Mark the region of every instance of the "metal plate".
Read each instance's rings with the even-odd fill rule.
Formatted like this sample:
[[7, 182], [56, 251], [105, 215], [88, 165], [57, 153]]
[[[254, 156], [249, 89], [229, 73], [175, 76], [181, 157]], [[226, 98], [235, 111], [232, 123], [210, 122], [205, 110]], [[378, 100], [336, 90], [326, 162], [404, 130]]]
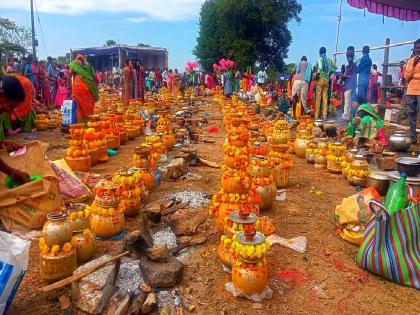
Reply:
[[260, 233], [261, 232], [256, 232], [255, 236], [254, 236], [253, 240], [247, 240], [245, 237], [244, 232], [239, 232], [236, 236], [236, 240], [240, 243], [246, 245], [256, 245], [261, 244], [265, 242], [265, 238], [264, 234]]
[[246, 219], [242, 219], [240, 216], [238, 211], [236, 211], [229, 214], [229, 219], [233, 222], [241, 224], [251, 224], [255, 223], [258, 219], [259, 218], [255, 215], [251, 213], [249, 215]]

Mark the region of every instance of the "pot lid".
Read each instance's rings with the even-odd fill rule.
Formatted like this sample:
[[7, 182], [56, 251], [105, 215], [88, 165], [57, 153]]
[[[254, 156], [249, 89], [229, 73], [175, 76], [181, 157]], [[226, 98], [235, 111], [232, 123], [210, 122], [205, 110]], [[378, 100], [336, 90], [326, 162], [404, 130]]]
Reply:
[[389, 180], [389, 174], [387, 172], [375, 171], [376, 172], [372, 172], [367, 176], [373, 179], [380, 180]]
[[257, 231], [252, 240], [247, 240], [245, 236], [245, 232], [238, 232], [240, 233], [236, 234], [236, 240], [240, 243], [244, 245], [256, 245], [261, 244], [265, 242], [265, 235]]
[[[420, 176], [416, 176], [418, 177], [407, 177], [406, 182], [409, 184], [419, 185], [420, 183]], [[397, 171], [391, 171], [387, 173], [390, 179], [396, 180], [400, 179], [401, 176], [399, 172]]]
[[68, 213], [60, 211], [56, 211], [54, 212], [50, 212], [52, 213], [47, 214], [47, 219], [50, 220], [61, 220], [66, 218]]
[[239, 213], [240, 212], [236, 211], [229, 214], [229, 219], [233, 222], [241, 224], [251, 224], [255, 223], [258, 219], [258, 217], [254, 214], [250, 213], [247, 218], [244, 219], [240, 217]]
[[420, 166], [420, 160], [419, 158], [407, 157], [401, 157], [394, 160], [399, 164], [405, 165], [408, 166]]

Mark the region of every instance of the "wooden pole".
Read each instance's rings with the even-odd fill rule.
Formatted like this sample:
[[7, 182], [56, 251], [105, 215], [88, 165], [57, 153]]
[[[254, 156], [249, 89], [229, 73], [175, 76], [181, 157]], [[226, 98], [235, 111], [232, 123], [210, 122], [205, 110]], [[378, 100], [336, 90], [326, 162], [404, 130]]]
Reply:
[[337, 27], [336, 34], [335, 49], [335, 53], [333, 56], [333, 60], [335, 64], [337, 61], [337, 57], [338, 45], [339, 41], [340, 29], [342, 14], [342, 0], [340, 0], [339, 3], [339, 13], [337, 17]]
[[388, 68], [390, 49], [389, 47], [390, 43], [390, 39], [388, 38], [386, 38], [385, 45], [386, 46], [384, 50], [384, 59], [383, 68], [382, 87], [381, 100], [381, 104], [384, 105], [386, 101], [386, 88], [385, 90], [387, 83]]

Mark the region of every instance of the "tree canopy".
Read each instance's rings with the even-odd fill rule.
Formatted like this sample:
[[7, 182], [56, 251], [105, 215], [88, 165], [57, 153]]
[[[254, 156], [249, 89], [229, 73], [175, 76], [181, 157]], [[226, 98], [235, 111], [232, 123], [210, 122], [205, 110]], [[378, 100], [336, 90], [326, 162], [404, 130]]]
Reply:
[[106, 45], [107, 47], [112, 46], [117, 44], [117, 42], [115, 40], [111, 39], [110, 39], [106, 41]]
[[28, 28], [19, 26], [15, 22], [8, 19], [0, 17], [0, 49], [7, 53], [12, 52], [17, 53], [23, 55], [27, 53], [27, 49], [30, 45], [31, 33]]
[[223, 58], [233, 59], [239, 67], [244, 69], [257, 63], [263, 66], [270, 66], [278, 70], [283, 69], [285, 65], [283, 60], [287, 57], [288, 48], [292, 40], [291, 34], [286, 25], [292, 20], [300, 21], [299, 16], [302, 6], [295, 0], [206, 0], [201, 8], [199, 26], [199, 34], [194, 52], [204, 69], [211, 70], [212, 64]]

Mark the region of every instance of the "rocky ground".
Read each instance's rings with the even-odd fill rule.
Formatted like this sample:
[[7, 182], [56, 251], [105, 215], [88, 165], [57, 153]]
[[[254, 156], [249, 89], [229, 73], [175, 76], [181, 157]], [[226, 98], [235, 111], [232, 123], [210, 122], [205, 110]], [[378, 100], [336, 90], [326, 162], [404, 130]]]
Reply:
[[[271, 299], [258, 303], [234, 297], [224, 287], [226, 282], [230, 281], [229, 274], [224, 272], [216, 255], [216, 249], [220, 235], [215, 229], [211, 217], [199, 228], [208, 239], [204, 244], [192, 248], [181, 255], [184, 266], [184, 273], [181, 283], [177, 286], [189, 303], [196, 306], [195, 314], [391, 314], [420, 314], [420, 302], [417, 290], [401, 286], [364, 271], [357, 266], [353, 259], [357, 248], [341, 239], [338, 235], [333, 218], [334, 207], [341, 202], [342, 198], [352, 194], [356, 191], [341, 176], [331, 174], [324, 170], [318, 170], [304, 161], [294, 157], [295, 164], [291, 172], [290, 184], [287, 190], [287, 198], [284, 202], [276, 201], [270, 210], [261, 214], [270, 217], [276, 228], [276, 233], [286, 239], [301, 235], [308, 239], [307, 251], [304, 255], [278, 245], [271, 248], [267, 257], [270, 271], [270, 286], [274, 291]], [[21, 284], [8, 314], [61, 314], [59, 297], [63, 295], [70, 296], [70, 288], [65, 288], [45, 294], [38, 289], [45, 284], [39, 274], [38, 246], [35, 240], [31, 246], [29, 268]], [[188, 189], [197, 189], [213, 195], [220, 187], [221, 170], [202, 166], [190, 168], [190, 172], [202, 175], [201, 180], [164, 180], [157, 191], [149, 195], [149, 201], [166, 196], [171, 193]], [[203, 133], [216, 140], [215, 144], [196, 144], [200, 156], [209, 160], [222, 163], [222, 145], [225, 135], [220, 119], [210, 119], [210, 125], [217, 125], [220, 131], [210, 134], [203, 130]], [[120, 167], [130, 164], [134, 147], [141, 142], [141, 138], [121, 147], [117, 155], [107, 163], [92, 167], [95, 173], [112, 173]], [[48, 155], [52, 160], [64, 157], [67, 140], [56, 130], [36, 134], [40, 140], [50, 143]], [[96, 257], [106, 254], [116, 254], [122, 251], [122, 241], [99, 241]], [[135, 218], [127, 220], [127, 232], [139, 228], [140, 219]], [[206, 107], [205, 111], [214, 112], [214, 110]], [[165, 303], [172, 305], [170, 297]]]

